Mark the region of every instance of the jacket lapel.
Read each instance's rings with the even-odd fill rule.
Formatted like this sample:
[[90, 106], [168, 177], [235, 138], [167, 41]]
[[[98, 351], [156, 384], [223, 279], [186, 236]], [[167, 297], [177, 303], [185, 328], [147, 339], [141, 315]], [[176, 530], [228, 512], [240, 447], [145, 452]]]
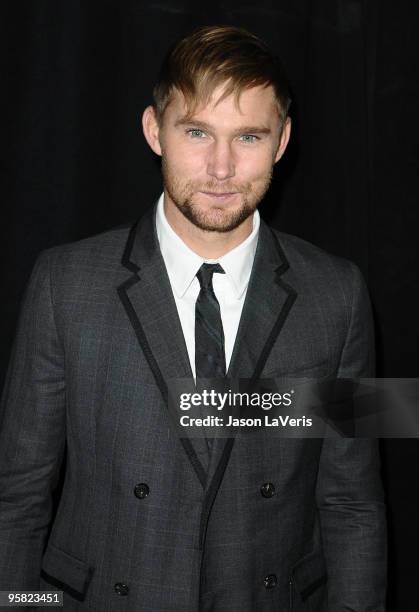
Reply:
[[[168, 380], [176, 378], [193, 378], [185, 341], [175, 302], [163, 258], [159, 247], [155, 224], [155, 205], [131, 228], [121, 264], [133, 274], [118, 289], [118, 293], [159, 388], [165, 405], [168, 406]], [[203, 487], [206, 483], [209, 458], [205, 439], [196, 438], [192, 441], [187, 438], [182, 438], [181, 443]]]
[[[260, 378], [266, 361], [273, 346], [277, 340], [297, 295], [294, 289], [281, 279], [282, 275], [289, 267], [286, 257], [273, 231], [261, 219], [257, 249], [236, 339], [227, 375], [231, 379], [243, 378], [255, 381]], [[224, 474], [234, 443], [234, 438], [219, 438], [214, 440], [208, 475], [208, 491], [216, 492]], [[209, 498], [208, 503], [212, 506], [213, 499]]]
[[239, 327], [227, 376], [231, 378], [248, 378], [256, 380], [260, 377], [269, 354], [279, 334], [297, 295], [294, 289], [282, 280], [281, 276], [290, 267], [277, 238], [271, 229], [261, 219], [257, 249]]

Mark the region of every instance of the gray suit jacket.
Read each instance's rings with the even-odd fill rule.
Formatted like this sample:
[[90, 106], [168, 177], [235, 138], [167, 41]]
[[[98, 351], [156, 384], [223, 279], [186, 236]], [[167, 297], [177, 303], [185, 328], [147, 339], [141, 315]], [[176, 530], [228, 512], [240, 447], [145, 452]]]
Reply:
[[[216, 440], [210, 460], [202, 447], [206, 440], [179, 439], [170, 427], [166, 403], [168, 379], [192, 376], [182, 330], [155, 231], [155, 209], [150, 209], [137, 224], [42, 252], [36, 263], [25, 295], [2, 403], [0, 438], [0, 590], [64, 589], [64, 610], [219, 612], [323, 611], [382, 612], [386, 588], [385, 514], [376, 441], [366, 439], [281, 439], [259, 435]], [[369, 304], [365, 285], [355, 264], [330, 255], [298, 238], [274, 231], [261, 221], [257, 251], [228, 375], [232, 377], [322, 376], [373, 376], [373, 345]], [[65, 454], [65, 479], [56, 515], [52, 516], [51, 498]], [[263, 495], [261, 486], [272, 482], [275, 495]]]

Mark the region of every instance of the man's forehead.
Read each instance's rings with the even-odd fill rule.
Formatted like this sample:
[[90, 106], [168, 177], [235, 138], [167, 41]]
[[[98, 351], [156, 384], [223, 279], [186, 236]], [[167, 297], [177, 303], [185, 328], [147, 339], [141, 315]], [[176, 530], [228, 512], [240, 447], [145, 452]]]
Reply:
[[226, 94], [225, 89], [227, 85], [224, 84], [214, 89], [209, 99], [200, 100], [199, 97], [194, 99], [189, 99], [178, 89], [173, 90], [172, 107], [176, 114], [176, 120], [192, 119], [217, 114], [221, 114], [225, 111], [231, 115], [243, 117], [251, 113], [254, 117], [261, 116], [266, 112], [271, 113], [273, 108], [277, 105], [273, 88], [272, 86], [257, 86]]

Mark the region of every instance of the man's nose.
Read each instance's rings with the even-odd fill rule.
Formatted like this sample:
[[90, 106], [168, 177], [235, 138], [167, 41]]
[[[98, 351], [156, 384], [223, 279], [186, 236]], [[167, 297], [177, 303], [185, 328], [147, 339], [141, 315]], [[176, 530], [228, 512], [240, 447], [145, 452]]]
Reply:
[[215, 178], [219, 180], [224, 180], [235, 175], [235, 162], [232, 149], [229, 143], [214, 142], [209, 153], [209, 156], [207, 166], [207, 173]]

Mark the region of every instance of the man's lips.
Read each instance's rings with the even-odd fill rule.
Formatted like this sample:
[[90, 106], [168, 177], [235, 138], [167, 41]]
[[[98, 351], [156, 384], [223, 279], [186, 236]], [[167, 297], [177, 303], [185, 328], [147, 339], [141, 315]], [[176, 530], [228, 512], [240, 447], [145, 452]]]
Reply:
[[210, 197], [218, 199], [227, 199], [231, 197], [236, 195], [238, 192], [219, 192], [201, 191], [201, 193]]

